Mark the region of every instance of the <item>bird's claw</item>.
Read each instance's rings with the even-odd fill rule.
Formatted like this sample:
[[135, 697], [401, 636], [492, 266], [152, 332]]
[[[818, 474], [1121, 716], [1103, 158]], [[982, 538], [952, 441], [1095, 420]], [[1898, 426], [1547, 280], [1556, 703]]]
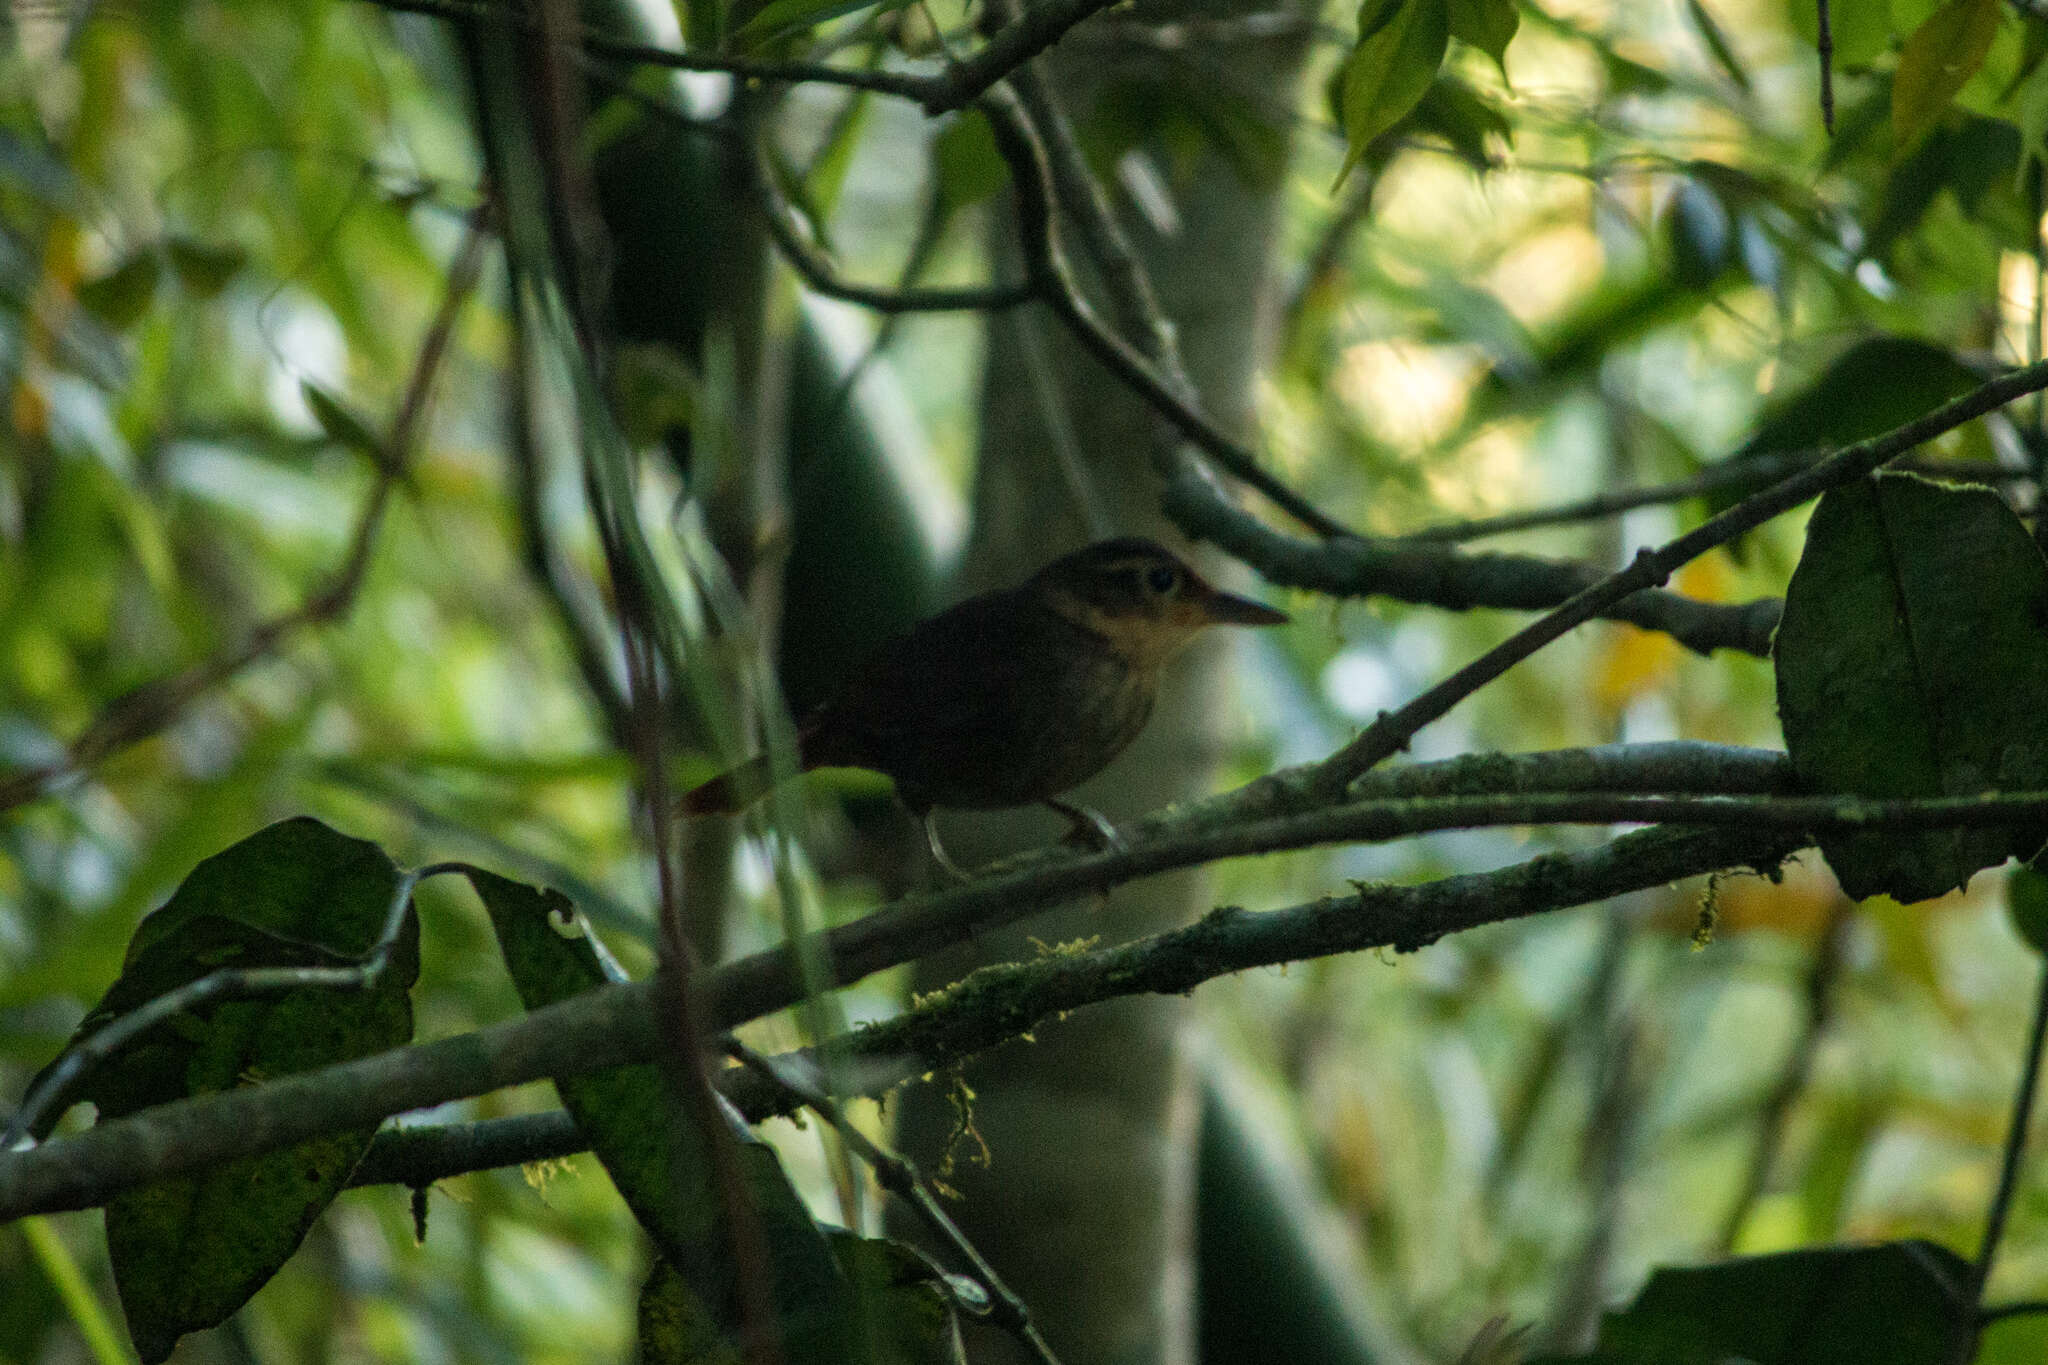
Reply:
[[926, 812], [921, 821], [929, 850], [937, 867], [956, 882], [964, 883], [971, 880], [971, 875], [959, 867], [946, 852], [940, 839], [931, 812]]
[[1065, 842], [1081, 846], [1096, 852], [1110, 852], [1119, 853], [1127, 851], [1127, 844], [1114, 825], [1098, 812], [1090, 808], [1058, 800], [1049, 800], [1044, 803], [1068, 819], [1072, 825]]

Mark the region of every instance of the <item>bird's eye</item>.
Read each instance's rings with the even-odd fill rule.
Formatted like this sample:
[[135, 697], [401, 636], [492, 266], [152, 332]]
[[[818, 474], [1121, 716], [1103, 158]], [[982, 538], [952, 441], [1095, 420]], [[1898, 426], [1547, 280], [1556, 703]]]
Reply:
[[1146, 572], [1145, 581], [1148, 588], [1155, 594], [1164, 595], [1174, 591], [1179, 579], [1178, 571], [1170, 565], [1154, 565]]

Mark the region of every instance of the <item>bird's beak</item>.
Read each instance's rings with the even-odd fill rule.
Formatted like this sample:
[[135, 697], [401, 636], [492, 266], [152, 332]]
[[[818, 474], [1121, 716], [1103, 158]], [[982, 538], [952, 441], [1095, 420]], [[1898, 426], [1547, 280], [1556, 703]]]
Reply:
[[1291, 619], [1287, 614], [1257, 601], [1227, 592], [1213, 589], [1202, 599], [1201, 605], [1210, 623], [1261, 626], [1285, 624]]

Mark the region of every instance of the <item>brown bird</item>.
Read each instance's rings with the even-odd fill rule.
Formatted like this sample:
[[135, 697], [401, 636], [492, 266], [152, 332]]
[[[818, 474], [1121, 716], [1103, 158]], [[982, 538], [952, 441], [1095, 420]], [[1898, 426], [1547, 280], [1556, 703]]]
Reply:
[[[1100, 815], [1057, 798], [1103, 768], [1135, 739], [1149, 718], [1164, 663], [1204, 628], [1213, 624], [1275, 625], [1290, 619], [1277, 609], [1214, 588], [1172, 553], [1146, 538], [1101, 540], [1051, 563], [1022, 585], [972, 597], [879, 646], [836, 699], [814, 712], [798, 731], [798, 768], [863, 767], [890, 775], [905, 806], [921, 820], [936, 861], [962, 877], [940, 845], [930, 817], [933, 807], [990, 809], [1045, 803], [1110, 845], [1116, 833]], [[765, 754], [697, 787], [679, 800], [684, 814], [739, 811], [766, 794], [773, 779]]]

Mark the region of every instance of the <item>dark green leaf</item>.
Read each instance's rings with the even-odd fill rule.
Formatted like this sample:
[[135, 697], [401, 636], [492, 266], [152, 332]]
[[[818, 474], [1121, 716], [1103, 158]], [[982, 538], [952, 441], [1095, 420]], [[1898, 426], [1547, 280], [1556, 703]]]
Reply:
[[1358, 42], [1343, 68], [1341, 114], [1348, 150], [1338, 180], [1340, 184], [1363, 155], [1369, 143], [1405, 115], [1422, 97], [1435, 77], [1447, 49], [1450, 29], [1447, 0], [1365, 0], [1360, 12]]
[[1966, 1330], [1960, 1307], [1970, 1268], [1950, 1250], [1922, 1240], [1863, 1247], [1832, 1247], [1737, 1259], [1709, 1266], [1657, 1269], [1630, 1308], [1605, 1315], [1595, 1351], [1585, 1356], [1544, 1356], [1526, 1365], [1564, 1365], [1568, 1361], [1620, 1365], [1892, 1365], [1948, 1365]]
[[[701, 1125], [682, 1120], [659, 1066], [639, 1063], [555, 1082], [562, 1099], [628, 1205], [687, 1285], [693, 1313], [702, 1308], [721, 1335], [730, 1339], [739, 1322], [736, 1270], [716, 1165]], [[767, 1241], [779, 1327], [791, 1359], [851, 1359], [842, 1348], [853, 1325], [851, 1288], [833, 1260], [829, 1247], [768, 1146], [753, 1138], [735, 1118], [732, 1124], [741, 1178]], [[529, 1010], [596, 988], [612, 979], [584, 922], [566, 897], [472, 869], [467, 873], [484, 901], [515, 987]]]
[[1900, 155], [1911, 149], [1944, 113], [1954, 97], [1983, 64], [1999, 26], [2000, 0], [1949, 0], [1909, 34], [1902, 49], [1893, 83], [1892, 112], [1894, 145]]
[[920, 1252], [900, 1242], [860, 1236], [838, 1228], [827, 1234], [837, 1262], [854, 1287], [862, 1358], [874, 1365], [964, 1365], [965, 1357], [945, 1273]]
[[1441, 72], [1407, 119], [1407, 126], [1419, 134], [1432, 134], [1443, 139], [1464, 162], [1477, 170], [1490, 170], [1496, 159], [1493, 143], [1512, 145], [1513, 126], [1499, 107], [1449, 70]]
[[[220, 968], [331, 965], [366, 954], [385, 927], [399, 883], [399, 872], [377, 847], [303, 817], [273, 825], [197, 866], [167, 903], [137, 926], [123, 975], [79, 1028], [82, 1036], [162, 993]], [[215, 1325], [239, 1308], [290, 1257], [311, 1224], [342, 1187], [375, 1129], [319, 1137], [278, 1153], [236, 1160], [205, 1174], [164, 1180], [118, 1196], [105, 1208], [109, 1253], [136, 1349], [146, 1362], [165, 1359], [181, 1334]], [[377, 987], [365, 993], [312, 989], [219, 1004], [168, 1020], [93, 1074], [80, 1092], [108, 1119], [154, 1104], [350, 1059], [401, 1045], [412, 1037], [409, 988], [417, 974], [417, 927], [409, 914], [398, 947]]]
[[714, 1315], [672, 1266], [657, 1257], [639, 1297], [637, 1310], [640, 1365], [744, 1365], [740, 1349], [729, 1341]]
[[172, 237], [167, 244], [167, 255], [181, 286], [194, 297], [206, 299], [216, 296], [247, 263], [247, 254], [240, 247], [216, 245], [182, 237]]
[[1735, 458], [1818, 450], [1840, 446], [1879, 435], [1920, 416], [1981, 383], [1983, 376], [1942, 347], [1912, 337], [1880, 336], [1859, 341], [1840, 354], [1816, 379], [1776, 400]]
[[322, 430], [337, 443], [381, 461], [384, 452], [382, 443], [367, 421], [336, 396], [309, 378], [301, 381], [302, 396]]
[[141, 317], [153, 301], [160, 276], [160, 262], [155, 250], [146, 248], [130, 256], [107, 273], [81, 285], [77, 292], [78, 303], [114, 330], [125, 330]]
[[1505, 77], [1504, 54], [1519, 25], [1519, 9], [1516, 0], [1448, 0], [1448, 21], [1451, 35], [1491, 56]]
[[2024, 865], [2014, 869], [2007, 882], [2006, 893], [2009, 916], [2017, 933], [2038, 952], [2048, 955], [2048, 874], [2031, 865]]
[[1881, 206], [1869, 230], [1865, 252], [1875, 259], [1888, 256], [1897, 242], [1918, 227], [1942, 191], [1949, 191], [1967, 214], [1980, 219], [1993, 205], [1993, 191], [2011, 184], [2022, 155], [2021, 130], [2002, 119], [1970, 118], [1939, 125], [1910, 156], [1895, 166], [1887, 180]]
[[[1995, 494], [1982, 488], [1947, 488], [1906, 475], [1885, 475], [1826, 494], [1809, 524], [1805, 550], [1789, 586], [1775, 646], [1779, 704], [1787, 745], [1801, 780], [1810, 790], [1878, 798], [1971, 794], [1996, 787], [2026, 789], [2048, 785], [2048, 712], [2037, 703], [2048, 689], [2048, 568], [2023, 525]], [[1821, 846], [1846, 893], [1858, 898], [1885, 892], [1904, 902], [1925, 899], [1962, 885], [1975, 870], [2040, 849], [2041, 830], [1953, 829], [1821, 836]]]
[[864, 9], [873, 8], [883, 14], [901, 8], [909, 0], [887, 0], [879, 4], [874, 0], [771, 0], [768, 4], [746, 21], [735, 36], [735, 43], [742, 50], [756, 49], [782, 38]]

